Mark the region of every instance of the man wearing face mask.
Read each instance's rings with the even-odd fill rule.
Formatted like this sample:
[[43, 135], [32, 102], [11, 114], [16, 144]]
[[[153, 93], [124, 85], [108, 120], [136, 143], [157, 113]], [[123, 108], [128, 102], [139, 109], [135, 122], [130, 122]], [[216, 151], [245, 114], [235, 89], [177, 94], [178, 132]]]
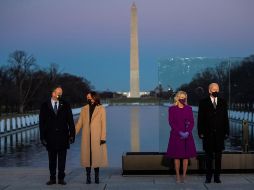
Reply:
[[61, 98], [63, 91], [60, 86], [55, 86], [52, 90], [50, 99], [42, 104], [40, 110], [39, 118], [40, 138], [42, 143], [46, 148], [48, 152], [49, 164], [50, 176], [50, 180], [45, 184], [50, 185], [56, 184], [56, 169], [58, 164], [58, 184], [65, 185], [67, 184], [64, 180], [65, 174], [65, 167], [67, 150], [70, 146], [70, 144], [74, 143], [75, 137], [75, 127], [71, 108], [69, 104]]
[[[206, 154], [206, 179], [205, 183], [211, 183], [212, 176], [214, 173], [214, 183], [221, 183], [220, 176], [221, 170], [221, 166], [222, 152], [224, 149], [224, 141], [229, 135], [229, 122], [228, 117], [227, 104], [225, 100], [219, 97], [218, 98], [219, 92], [219, 85], [216, 83], [211, 83], [209, 86], [209, 97], [206, 98], [200, 101], [199, 105], [198, 118], [198, 133], [199, 137], [203, 140], [203, 148]], [[213, 159], [215, 163], [215, 167], [213, 171]]]

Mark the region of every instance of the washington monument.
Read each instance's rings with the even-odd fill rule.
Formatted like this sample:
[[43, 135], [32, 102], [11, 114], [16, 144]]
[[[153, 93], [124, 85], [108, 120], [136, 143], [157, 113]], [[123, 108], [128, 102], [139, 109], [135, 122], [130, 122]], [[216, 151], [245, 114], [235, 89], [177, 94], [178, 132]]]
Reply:
[[140, 97], [139, 80], [139, 57], [138, 40], [138, 36], [137, 17], [137, 9], [135, 3], [133, 3], [131, 7], [131, 21], [130, 48], [130, 96], [131, 98], [135, 98]]

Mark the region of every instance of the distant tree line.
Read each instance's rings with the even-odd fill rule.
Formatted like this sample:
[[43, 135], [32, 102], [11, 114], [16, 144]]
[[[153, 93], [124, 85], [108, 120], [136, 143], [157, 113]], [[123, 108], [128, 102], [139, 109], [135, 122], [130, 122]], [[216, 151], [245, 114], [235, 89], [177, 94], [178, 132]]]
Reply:
[[22, 113], [26, 111], [39, 109], [41, 103], [50, 97], [52, 87], [56, 85], [61, 85], [64, 91], [63, 97], [73, 106], [78, 106], [82, 105], [85, 99], [85, 94], [93, 88], [88, 80], [82, 77], [60, 72], [57, 64], [51, 64], [49, 68], [45, 69], [40, 68], [37, 64], [34, 55], [29, 55], [23, 51], [17, 50], [10, 54], [8, 58], [8, 64], [0, 67], [0, 113], [11, 113], [15, 112]]
[[208, 85], [212, 82], [217, 82], [220, 86], [220, 94], [229, 101], [231, 107], [236, 108], [244, 106], [248, 109], [249, 108], [253, 109], [254, 99], [254, 90], [253, 86], [254, 82], [254, 55], [250, 55], [252, 56], [247, 57], [242, 60], [240, 64], [230, 64], [227, 62], [223, 62], [218, 66], [214, 68], [207, 68], [202, 72], [195, 75], [190, 83], [180, 86], [178, 90], [182, 90], [186, 91], [188, 95], [188, 99], [189, 103], [193, 105], [197, 105], [200, 99], [208, 95]]
[[171, 99], [174, 95], [175, 94], [172, 88], [167, 89], [163, 88], [162, 84], [158, 84], [160, 85], [156, 86], [154, 90], [150, 91], [149, 97], [153, 97], [161, 99], [168, 100], [169, 98]]

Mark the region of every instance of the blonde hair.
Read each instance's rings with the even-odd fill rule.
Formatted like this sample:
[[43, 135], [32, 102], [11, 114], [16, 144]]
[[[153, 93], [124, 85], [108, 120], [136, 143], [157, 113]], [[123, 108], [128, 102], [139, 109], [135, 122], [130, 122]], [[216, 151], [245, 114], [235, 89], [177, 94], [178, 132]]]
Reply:
[[186, 99], [185, 105], [186, 104], [187, 106], [187, 93], [184, 91], [178, 91], [175, 96], [174, 99], [174, 104], [177, 105], [178, 105], [179, 101], [181, 95], [184, 95]]

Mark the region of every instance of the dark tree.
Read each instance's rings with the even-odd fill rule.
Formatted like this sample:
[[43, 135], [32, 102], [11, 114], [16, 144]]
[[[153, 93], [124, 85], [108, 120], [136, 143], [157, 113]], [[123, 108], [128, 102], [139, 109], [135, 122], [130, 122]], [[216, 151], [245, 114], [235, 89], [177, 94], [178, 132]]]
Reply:
[[254, 54], [242, 60], [241, 64], [231, 64], [234, 66], [230, 66], [228, 62], [223, 62], [215, 68], [207, 68], [202, 72], [195, 75], [190, 83], [182, 85], [178, 90], [185, 90], [188, 94], [188, 101], [193, 105], [197, 105], [200, 99], [207, 95], [208, 95], [208, 85], [212, 82], [217, 82], [220, 86], [220, 93], [224, 98], [229, 99], [230, 96], [230, 104], [235, 103], [233, 104], [243, 105], [241, 104], [252, 105], [254, 102], [254, 88], [251, 86], [254, 82]]
[[20, 113], [23, 113], [28, 100], [29, 100], [30, 96], [32, 96], [38, 88], [40, 84], [37, 80], [37, 85], [34, 85], [35, 82], [33, 73], [36, 71], [37, 67], [36, 63], [36, 59], [31, 55], [27, 55], [27, 53], [23, 51], [17, 50], [15, 51], [9, 55], [9, 59], [8, 61], [10, 64], [10, 74], [14, 83], [17, 98], [18, 108]]
[[49, 68], [45, 69], [41, 69], [37, 66], [35, 58], [31, 55], [27, 55], [27, 53], [23, 51], [15, 51], [10, 54], [8, 60], [9, 64], [5, 66], [0, 67], [0, 114], [3, 112], [7, 113], [11, 113], [16, 112], [23, 113], [24, 111], [35, 110], [39, 110], [40, 104], [51, 96], [51, 88], [57, 84], [62, 86], [64, 91], [64, 97], [70, 102], [72, 106], [80, 106], [84, 104], [85, 94], [93, 88], [89, 81], [85, 78], [69, 74], [70, 73], [60, 73], [58, 64], [51, 64]]

